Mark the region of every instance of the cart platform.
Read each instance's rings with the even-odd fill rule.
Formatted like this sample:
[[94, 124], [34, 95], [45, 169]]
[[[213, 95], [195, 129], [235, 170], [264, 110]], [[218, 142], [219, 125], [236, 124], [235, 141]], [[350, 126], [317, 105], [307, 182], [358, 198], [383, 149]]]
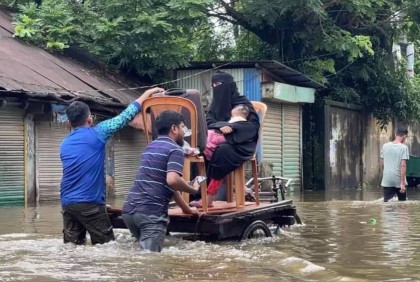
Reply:
[[[186, 239], [196, 239], [214, 241], [212, 240], [243, 239], [252, 238], [257, 230], [262, 231], [266, 237], [271, 237], [271, 232], [268, 226], [273, 225], [281, 226], [292, 225], [301, 221], [296, 213], [296, 207], [292, 204], [292, 200], [284, 200], [276, 203], [261, 203], [257, 206], [255, 202], [246, 202], [244, 207], [240, 208], [236, 208], [236, 203], [230, 203], [223, 201], [216, 201], [207, 213], [203, 213], [198, 215], [192, 215], [184, 214], [180, 208], [176, 207], [169, 209], [170, 222], [168, 226], [168, 232], [177, 232], [186, 234]], [[121, 216], [121, 210], [109, 207], [108, 210], [114, 228], [127, 228], [124, 223]]]

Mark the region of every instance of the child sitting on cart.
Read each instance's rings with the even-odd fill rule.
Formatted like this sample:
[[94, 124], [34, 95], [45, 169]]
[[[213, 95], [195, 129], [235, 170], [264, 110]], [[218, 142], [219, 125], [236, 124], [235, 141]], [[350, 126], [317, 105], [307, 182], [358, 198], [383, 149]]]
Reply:
[[216, 148], [220, 145], [226, 142], [224, 134], [229, 134], [232, 132], [230, 126], [228, 130], [224, 127], [219, 125], [223, 123], [227, 123], [227, 125], [232, 123], [239, 122], [247, 122], [247, 118], [249, 114], [249, 108], [245, 105], [241, 104], [234, 107], [231, 111], [231, 119], [227, 122], [220, 122], [216, 124], [215, 128], [219, 129], [209, 129], [208, 132], [206, 147], [203, 153], [207, 160], [212, 160], [211, 159]]

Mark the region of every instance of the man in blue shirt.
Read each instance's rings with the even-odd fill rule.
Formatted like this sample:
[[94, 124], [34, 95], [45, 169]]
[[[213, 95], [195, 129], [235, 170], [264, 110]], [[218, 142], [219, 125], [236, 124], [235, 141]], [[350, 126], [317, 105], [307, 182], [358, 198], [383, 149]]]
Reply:
[[106, 142], [115, 132], [124, 127], [139, 113], [142, 102], [153, 94], [165, 91], [159, 87], [148, 90], [135, 101], [128, 106], [121, 114], [111, 119], [104, 121], [93, 127], [93, 119], [87, 104], [79, 101], [73, 102], [65, 111], [73, 131], [64, 139], [61, 145], [60, 156], [63, 168], [63, 175], [60, 188], [63, 219], [63, 234], [65, 243], [86, 244], [86, 230], [90, 235], [92, 244], [105, 243], [115, 239], [110, 220], [106, 211], [105, 200], [105, 177], [104, 166]]
[[179, 191], [186, 192], [193, 194], [197, 192], [200, 186], [197, 181], [193, 182], [192, 187], [182, 178], [184, 159], [184, 153], [181, 147], [184, 142], [185, 125], [183, 115], [174, 111], [163, 111], [156, 119], [156, 125], [158, 133], [158, 138], [147, 145], [142, 155], [139, 169], [134, 183], [128, 195], [123, 207], [122, 215], [125, 223], [131, 232], [140, 242], [140, 250], [146, 250], [155, 252], [159, 252], [162, 250], [168, 222], [168, 206], [172, 197], [185, 214], [197, 213], [193, 210], [184, 201]]

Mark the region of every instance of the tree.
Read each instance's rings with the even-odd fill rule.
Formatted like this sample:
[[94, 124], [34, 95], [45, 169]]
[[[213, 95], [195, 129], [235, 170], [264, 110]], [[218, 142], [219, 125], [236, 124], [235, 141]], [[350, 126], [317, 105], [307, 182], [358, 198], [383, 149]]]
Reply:
[[125, 1], [107, 0], [62, 1], [56, 0], [45, 0], [38, 6], [27, 0], [14, 0], [15, 4], [24, 3], [16, 17], [16, 35], [51, 49], [62, 49], [74, 45], [83, 47], [102, 58], [112, 66], [123, 71], [154, 76], [162, 70], [186, 65], [193, 60], [241, 60], [276, 59], [311, 76], [328, 87], [320, 95], [344, 102], [360, 104], [373, 112], [384, 126], [392, 116], [409, 120], [420, 118], [420, 100], [417, 79], [407, 80], [403, 65], [394, 63], [392, 47], [401, 35], [407, 35], [410, 41], [417, 42], [420, 38], [420, 0], [196, 0], [129, 0]]
[[206, 19], [202, 11], [203, 5], [208, 4], [210, 0], [186, 0], [182, 1], [172, 0], [130, 0], [122, 1], [110, 0], [100, 1], [96, 0], [74, 1], [44, 0], [40, 6], [32, 2], [19, 6], [19, 12], [15, 17], [16, 32], [15, 36], [27, 39], [48, 49], [63, 49], [73, 45], [82, 47], [97, 55], [111, 65], [126, 72], [135, 72], [141, 75], [155, 75], [160, 69], [171, 69], [187, 64], [192, 58], [194, 51], [193, 37], [194, 33]]
[[[254, 56], [264, 50], [265, 59], [276, 59], [305, 73], [329, 87], [320, 94], [335, 100], [359, 104], [371, 110], [381, 121], [384, 126], [392, 115], [402, 119], [420, 119], [420, 98], [417, 80], [409, 80], [404, 76], [405, 68], [399, 64], [394, 64], [392, 53], [392, 45], [403, 34], [407, 34], [411, 41], [419, 40], [420, 0], [246, 0], [232, 1], [216, 0], [216, 7], [210, 7], [205, 11], [207, 15], [221, 19], [235, 26], [240, 25], [242, 32], [237, 38], [237, 46], [246, 46], [247, 52], [243, 52], [244, 48], [237, 50], [238, 60], [242, 56]], [[248, 43], [243, 42], [248, 37]]]

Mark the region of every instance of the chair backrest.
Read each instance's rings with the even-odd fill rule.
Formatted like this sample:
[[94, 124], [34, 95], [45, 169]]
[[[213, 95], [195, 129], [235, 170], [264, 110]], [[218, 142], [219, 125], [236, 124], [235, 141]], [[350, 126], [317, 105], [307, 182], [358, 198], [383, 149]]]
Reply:
[[156, 117], [163, 111], [172, 110], [181, 113], [182, 109], [184, 108], [189, 112], [191, 125], [187, 125], [191, 131], [191, 147], [196, 148], [197, 146], [197, 110], [193, 102], [187, 99], [181, 97], [167, 96], [162, 96], [158, 97], [152, 97], [145, 100], [142, 104], [142, 113], [143, 121], [145, 128], [145, 132], [147, 143], [151, 142], [149, 132], [152, 132], [151, 128], [149, 129], [149, 125], [147, 122], [147, 112], [149, 109], [153, 116]]
[[[251, 101], [252, 104], [259, 117], [260, 125], [258, 134], [259, 138], [258, 140], [257, 147], [259, 146], [260, 140], [262, 137], [262, 131], [267, 111], [267, 107], [265, 103], [260, 102], [256, 101]], [[257, 153], [256, 151], [255, 156]]]

